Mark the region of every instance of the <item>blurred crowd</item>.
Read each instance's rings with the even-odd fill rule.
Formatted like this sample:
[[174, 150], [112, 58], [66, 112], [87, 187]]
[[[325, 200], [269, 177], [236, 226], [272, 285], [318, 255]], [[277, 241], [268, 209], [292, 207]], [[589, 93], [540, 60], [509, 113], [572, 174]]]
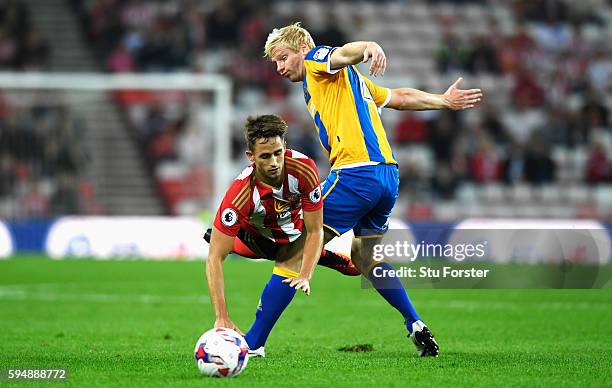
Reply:
[[[140, 0], [119, 1], [109, 0], [92, 1], [76, 0], [73, 4], [92, 43], [103, 60], [109, 72], [140, 72], [144, 71], [161, 72], [173, 71], [220, 72], [230, 75], [234, 83], [236, 100], [248, 98], [250, 91], [261, 92], [266, 100], [281, 100], [287, 97], [289, 86], [275, 72], [274, 67], [262, 59], [262, 50], [265, 39], [274, 22], [283, 23], [290, 21], [278, 16], [269, 19], [274, 4], [252, 0], [204, 2], [191, 1], [169, 2], [155, 2]], [[334, 45], [340, 45], [347, 40], [345, 34], [330, 19], [323, 30], [314, 31], [315, 39]], [[159, 117], [164, 107], [150, 106], [149, 116]], [[145, 128], [146, 137], [159, 132], [152, 128]], [[241, 152], [244, 146], [240, 144], [235, 148]], [[294, 113], [285, 111], [290, 120]]]
[[[261, 49], [265, 32], [264, 19], [266, 11], [264, 3], [255, 1], [207, 2], [190, 1], [158, 2], [139, 0], [120, 1], [110, 0], [91, 1], [73, 0], [73, 7], [78, 14], [88, 38], [109, 72], [168, 72], [172, 71], [211, 72], [222, 72], [232, 76], [237, 93], [248, 87], [269, 88], [272, 95], [279, 86], [286, 95], [285, 85], [274, 75], [274, 69], [261, 59]], [[179, 159], [181, 138], [191, 135], [185, 129], [185, 113], [177, 113], [176, 104], [162, 104], [156, 98], [123, 100], [129, 111], [134, 104], [145, 108], [132, 123], [140, 137], [142, 146], [149, 163], [154, 168], [162, 161]], [[219, 53], [230, 54], [241, 59], [221, 64]]]
[[[416, 114], [407, 114], [394, 130], [397, 142], [421, 142], [429, 144], [434, 154], [436, 166], [432, 184], [436, 192], [444, 197], [452, 196], [458, 181], [469, 180], [480, 183], [489, 182], [544, 184], [564, 179], [558, 173], [560, 158], [553, 157], [553, 149], [558, 146], [566, 154], [578, 149], [586, 151], [586, 160], [577, 179], [591, 184], [611, 181], [612, 132], [610, 128], [609, 101], [611, 89], [612, 50], [605, 43], [606, 20], [599, 16], [597, 8], [583, 10], [571, 9], [575, 4], [556, 0], [552, 1], [514, 1], [511, 8], [516, 25], [512, 34], [504, 34], [494, 21], [489, 22], [489, 33], [472, 37], [461, 37], [454, 31], [452, 18], [442, 24], [442, 41], [436, 52], [437, 69], [442, 74], [456, 73], [477, 75], [486, 74], [511, 79], [508, 102], [502, 106], [484, 103], [481, 116], [476, 122], [465, 123], [464, 116], [446, 112], [433, 120], [427, 120]], [[418, 178], [419, 171], [413, 171], [412, 179]]]
[[[81, 175], [88, 162], [88, 157], [82, 140], [85, 132], [83, 123], [74, 118], [67, 108], [57, 104], [58, 96], [46, 93], [23, 93], [5, 90], [0, 95], [0, 219], [29, 219], [44, 218], [56, 215], [90, 213], [97, 211], [92, 195], [93, 189], [89, 181], [82, 179]], [[50, 61], [50, 48], [32, 24], [30, 11], [22, 0], [5, 0], [0, 3], [0, 71], [49, 71]]]
[[[405, 186], [421, 187], [443, 197], [452, 197], [456, 186], [463, 181], [548, 183], [559, 179], [553, 149], [557, 145], [569, 148], [582, 147], [587, 148], [587, 159], [581, 179], [589, 183], [610, 182], [611, 145], [609, 108], [605, 98], [610, 92], [610, 48], [601, 41], [593, 38], [593, 31], [606, 27], [596, 8], [591, 9], [560, 0], [508, 1], [515, 25], [510, 33], [503, 32], [492, 18], [489, 33], [477, 36], [465, 36], [457, 33], [452, 16], [438, 21], [442, 39], [434, 54], [438, 73], [443, 74], [488, 74], [513, 80], [507, 105], [483, 104], [479, 120], [467, 123], [464, 115], [447, 112], [437, 115], [407, 113], [388, 131], [400, 149], [405, 144], [425, 144], [431, 149], [435, 165], [429, 177], [415, 165], [402, 168]], [[220, 71], [231, 76], [235, 83], [237, 105], [248, 104], [250, 98], [264, 98], [258, 105], [263, 106], [288, 98], [290, 85], [274, 73], [274, 67], [260, 58], [266, 35], [274, 26], [300, 19], [299, 2], [293, 2], [296, 12], [290, 18], [274, 13], [278, 2], [239, 1], [202, 3], [194, 1], [167, 2], [98, 0], [73, 2], [90, 37], [110, 72], [190, 70], [195, 72]], [[284, 106], [282, 113], [296, 129], [291, 133], [290, 144], [320, 158], [321, 154], [303, 116]], [[159, 106], [153, 106], [148, 114], [150, 126], [142, 131], [150, 145], [152, 133], [160, 137], [164, 149], [173, 148], [166, 143], [177, 134], [177, 125], [167, 125], [165, 129], [159, 130], [164, 115]], [[321, 15], [326, 20], [314, 31], [315, 41], [339, 46], [352, 38], [328, 15]], [[236, 155], [240, 155], [243, 148], [240, 132], [236, 131], [234, 145]], [[486, 5], [488, 1], [454, 1], [455, 4], [476, 3]], [[450, 1], [431, 1], [432, 6]], [[147, 153], [159, 154], [155, 146]]]
[[7, 219], [44, 218], [56, 215], [91, 213], [96, 212], [91, 185], [86, 179], [82, 179], [81, 174], [88, 163], [89, 158], [83, 137], [85, 133], [83, 124], [74, 119], [64, 107], [49, 104], [49, 99], [55, 96], [38, 96], [40, 102], [33, 102], [29, 107], [12, 106], [4, 100], [0, 101], [0, 217]]
[[50, 49], [48, 43], [42, 39], [39, 33], [32, 24], [30, 14], [28, 9], [24, 2], [20, 0], [4, 0], [0, 2], [0, 70], [46, 70], [49, 66]]

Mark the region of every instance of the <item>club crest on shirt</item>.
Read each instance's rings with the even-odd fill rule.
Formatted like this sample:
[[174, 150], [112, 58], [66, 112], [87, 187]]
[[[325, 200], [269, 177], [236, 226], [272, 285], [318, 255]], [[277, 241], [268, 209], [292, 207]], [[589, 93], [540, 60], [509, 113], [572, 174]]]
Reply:
[[289, 216], [291, 211], [300, 207], [301, 205], [301, 195], [297, 193], [290, 193], [287, 195], [287, 199], [282, 199], [274, 198], [274, 208], [278, 218], [285, 218]]
[[276, 199], [274, 199], [274, 208], [277, 214], [282, 213], [290, 209], [290, 204], [287, 202], [282, 202]]

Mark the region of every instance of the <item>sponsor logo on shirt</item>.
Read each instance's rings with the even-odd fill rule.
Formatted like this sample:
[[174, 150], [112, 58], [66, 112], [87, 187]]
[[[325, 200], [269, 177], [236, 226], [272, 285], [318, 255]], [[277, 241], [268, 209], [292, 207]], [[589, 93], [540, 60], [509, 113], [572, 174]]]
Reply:
[[328, 48], [320, 48], [315, 52], [314, 57], [313, 55], [314, 60], [320, 60], [324, 59], [329, 52], [331, 50]]

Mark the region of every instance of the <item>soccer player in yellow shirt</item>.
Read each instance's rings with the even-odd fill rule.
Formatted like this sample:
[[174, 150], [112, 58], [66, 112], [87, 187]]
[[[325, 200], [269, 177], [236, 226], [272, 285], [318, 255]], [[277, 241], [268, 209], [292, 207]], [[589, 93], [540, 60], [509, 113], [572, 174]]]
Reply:
[[392, 209], [398, 196], [398, 166], [381, 121], [379, 110], [384, 107], [400, 110], [463, 109], [474, 107], [482, 98], [481, 89], [459, 90], [460, 78], [443, 94], [433, 94], [410, 88], [389, 89], [378, 86], [358, 71], [354, 65], [371, 60], [370, 76], [383, 75], [386, 67], [386, 57], [381, 47], [376, 42], [352, 42], [340, 47], [316, 46], [308, 31], [296, 23], [271, 31], [265, 45], [265, 56], [275, 63], [278, 74], [294, 82], [302, 82], [306, 105], [314, 121], [320, 142], [332, 165], [329, 176], [323, 183], [325, 242], [352, 229], [356, 238], [353, 243], [352, 260], [389, 304], [398, 310], [404, 318], [409, 334], [421, 356], [437, 356], [440, 350], [433, 335], [418, 315], [398, 278], [377, 278], [373, 276], [375, 268], [392, 269], [390, 264], [372, 260], [373, 247], [381, 242], [383, 235], [387, 232]]

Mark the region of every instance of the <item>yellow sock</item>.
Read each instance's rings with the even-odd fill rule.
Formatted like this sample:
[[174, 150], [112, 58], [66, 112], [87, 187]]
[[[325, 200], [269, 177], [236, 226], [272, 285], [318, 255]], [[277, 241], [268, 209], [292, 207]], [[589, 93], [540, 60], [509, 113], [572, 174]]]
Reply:
[[298, 277], [299, 274], [296, 272], [286, 268], [275, 266], [273, 270], [273, 274], [283, 277], [288, 278], [294, 278]]

